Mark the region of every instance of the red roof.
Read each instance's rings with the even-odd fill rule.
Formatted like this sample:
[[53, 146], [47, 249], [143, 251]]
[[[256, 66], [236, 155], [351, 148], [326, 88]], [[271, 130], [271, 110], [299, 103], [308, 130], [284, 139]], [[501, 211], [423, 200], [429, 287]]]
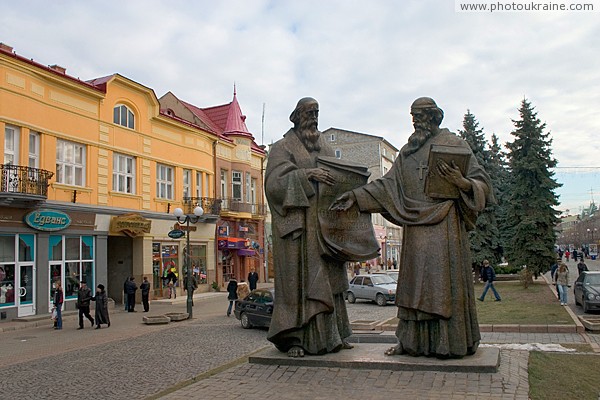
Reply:
[[105, 93], [105, 90], [88, 82], [83, 81], [78, 78], [68, 75], [64, 71], [62, 72], [57, 69], [36, 62], [32, 59], [28, 59], [19, 55], [17, 55], [15, 51], [13, 51], [12, 47], [5, 45], [2, 46], [0, 46], [0, 53], [10, 56], [22, 62], [29, 64], [33, 66], [51, 73], [55, 75], [60, 76], [77, 83], [83, 86]]

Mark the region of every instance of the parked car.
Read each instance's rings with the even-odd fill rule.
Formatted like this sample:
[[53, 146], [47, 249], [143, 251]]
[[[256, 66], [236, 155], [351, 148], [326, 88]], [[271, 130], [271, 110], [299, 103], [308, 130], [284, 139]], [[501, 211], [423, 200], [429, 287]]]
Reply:
[[584, 271], [579, 276], [575, 282], [574, 287], [574, 293], [575, 303], [578, 305], [582, 305], [583, 311], [587, 313], [591, 308], [600, 308], [600, 271]]
[[385, 271], [385, 273], [397, 282], [398, 282], [399, 271], [397, 270], [387, 270], [389, 271]]
[[365, 299], [374, 301], [380, 306], [385, 306], [389, 302], [395, 302], [397, 282], [392, 278], [386, 274], [379, 274], [357, 275], [350, 281], [347, 293], [347, 299], [349, 303], [355, 303], [356, 299]]
[[256, 289], [250, 292], [245, 298], [236, 300], [235, 304], [234, 313], [235, 317], [241, 321], [241, 326], [246, 329], [254, 327], [269, 327], [271, 321], [273, 310], [275, 297], [273, 288], [267, 288], [265, 289]]

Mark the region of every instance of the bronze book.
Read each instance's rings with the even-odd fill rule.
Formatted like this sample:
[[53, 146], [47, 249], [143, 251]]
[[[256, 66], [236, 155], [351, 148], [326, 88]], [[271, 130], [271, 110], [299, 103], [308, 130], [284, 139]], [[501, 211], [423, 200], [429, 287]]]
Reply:
[[444, 161], [451, 166], [453, 161], [457, 165], [465, 177], [471, 155], [470, 149], [461, 146], [441, 145], [432, 144], [430, 148], [428, 163], [428, 171], [425, 184], [425, 191], [427, 196], [432, 198], [451, 199], [455, 199], [460, 197], [460, 191], [456, 186], [439, 175], [437, 167], [440, 161]]
[[376, 239], [370, 213], [361, 213], [356, 204], [346, 211], [333, 211], [329, 210], [330, 205], [343, 193], [361, 186], [367, 183], [370, 173], [366, 167], [332, 157], [320, 156], [317, 165], [322, 168], [328, 169], [335, 178], [336, 182], [334, 185], [318, 184], [317, 199], [319, 229], [319, 239], [322, 256], [340, 261], [364, 261], [372, 259], [379, 255], [379, 244]]

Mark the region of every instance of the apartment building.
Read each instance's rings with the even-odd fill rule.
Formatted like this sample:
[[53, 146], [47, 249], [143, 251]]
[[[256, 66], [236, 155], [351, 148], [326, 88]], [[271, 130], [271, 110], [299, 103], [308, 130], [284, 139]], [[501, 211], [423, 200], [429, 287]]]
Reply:
[[[123, 281], [130, 275], [139, 283], [145, 275], [152, 283], [151, 298], [160, 298], [166, 295], [164, 276], [172, 268], [182, 279], [188, 264], [198, 276], [201, 291], [209, 291], [212, 282], [222, 282], [224, 274], [217, 265], [218, 242], [216, 232], [224, 201], [218, 198], [221, 177], [218, 165], [227, 165], [235, 157], [218, 156], [218, 153], [233, 154], [249, 150], [248, 170], [258, 179], [264, 154], [248, 133], [243, 144], [203, 122], [187, 118], [163, 107], [152, 89], [119, 74], [86, 81], [68, 75], [66, 69], [57, 65], [47, 66], [17, 54], [9, 45], [0, 44], [0, 141], [3, 148], [4, 162], [0, 167], [0, 320], [50, 312], [54, 283], [61, 281], [65, 294], [65, 310], [74, 309], [79, 283], [85, 280], [91, 288], [102, 282], [116, 303], [122, 302]], [[189, 214], [198, 205], [205, 211], [198, 221], [188, 229], [178, 223], [172, 212], [179, 207]], [[259, 258], [262, 236], [256, 235], [255, 243], [244, 241], [243, 248], [255, 249], [255, 257]], [[183, 228], [189, 236], [190, 249], [186, 247], [186, 236], [168, 235]], [[259, 213], [249, 215], [261, 219]]]
[[[384, 138], [379, 136], [332, 127], [327, 129], [322, 133], [335, 152], [336, 157], [345, 160], [351, 160], [356, 163], [367, 167], [370, 173], [369, 182], [385, 175], [391, 168], [398, 154], [398, 149]], [[381, 249], [381, 255], [380, 259], [369, 261], [373, 266], [382, 263], [386, 265], [394, 260], [399, 261], [400, 250], [402, 241], [402, 228], [386, 220], [379, 214], [372, 214], [372, 220], [375, 233]]]

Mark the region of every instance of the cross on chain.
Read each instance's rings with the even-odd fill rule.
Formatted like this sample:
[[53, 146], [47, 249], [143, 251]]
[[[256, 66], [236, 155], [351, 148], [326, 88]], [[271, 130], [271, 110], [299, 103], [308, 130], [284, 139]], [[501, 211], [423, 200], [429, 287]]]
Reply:
[[424, 169], [426, 171], [428, 170], [428, 166], [421, 161], [419, 161], [419, 166], [415, 169], [419, 170], [419, 178], [420, 180], [424, 179], [424, 175], [423, 173]]

